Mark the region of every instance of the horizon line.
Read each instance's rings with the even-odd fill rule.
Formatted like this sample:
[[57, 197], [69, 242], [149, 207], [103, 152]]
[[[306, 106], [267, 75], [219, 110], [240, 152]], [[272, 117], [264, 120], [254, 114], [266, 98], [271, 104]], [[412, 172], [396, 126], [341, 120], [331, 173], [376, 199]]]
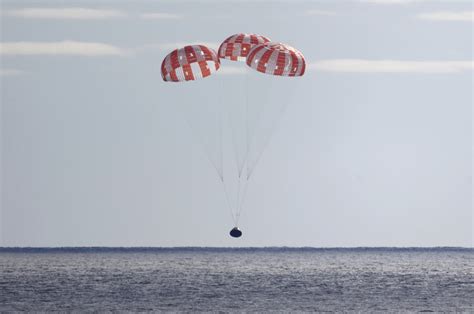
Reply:
[[405, 247], [399, 246], [376, 246], [372, 247], [366, 246], [342, 247], [319, 247], [303, 246], [299, 247], [281, 246], [264, 246], [258, 247], [254, 246], [242, 247], [229, 247], [207, 246], [164, 246], [160, 247], [146, 246], [133, 246], [129, 247], [121, 246], [68, 246], [46, 247], [37, 247], [27, 246], [23, 247], [17, 246], [8, 246], [6, 247], [0, 247], [0, 253], [5, 252], [37, 252], [42, 251], [85, 252], [87, 251], [92, 252], [107, 251], [111, 252], [124, 251], [135, 252], [154, 251], [191, 251], [195, 250], [208, 251], [275, 251], [296, 251], [300, 250], [307, 251], [329, 251], [344, 250], [348, 251], [379, 250], [405, 251], [414, 250], [434, 251], [447, 250], [451, 251], [455, 250], [474, 251], [474, 247], [450, 246], [430, 246], [423, 247], [409, 246]]

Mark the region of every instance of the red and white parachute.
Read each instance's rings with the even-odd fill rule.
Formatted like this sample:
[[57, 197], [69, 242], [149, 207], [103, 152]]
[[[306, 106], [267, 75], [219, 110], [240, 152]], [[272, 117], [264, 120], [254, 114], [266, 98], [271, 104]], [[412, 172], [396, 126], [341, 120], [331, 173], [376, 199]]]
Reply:
[[175, 82], [195, 80], [199, 78], [203, 78], [209, 76], [214, 72], [218, 70], [220, 66], [220, 61], [215, 51], [203, 45], [189, 45], [182, 48], [174, 50], [165, 57], [161, 66], [161, 74], [164, 81], [171, 81]]
[[257, 71], [268, 74], [282, 76], [300, 76], [304, 75], [306, 65], [304, 55], [294, 48], [285, 44], [269, 42], [267, 43], [254, 46], [248, 54], [246, 60], [246, 64]]
[[218, 50], [218, 54], [219, 58], [223, 58], [228, 59], [234, 61], [245, 61], [248, 54], [251, 49], [255, 46], [261, 44], [266, 43], [270, 41], [267, 37], [259, 35], [253, 34], [247, 34], [241, 33], [232, 35], [222, 42]]
[[[201, 142], [208, 157], [220, 177], [228, 204], [235, 226], [238, 224], [250, 178], [274, 130], [279, 117], [291, 99], [292, 91], [297, 79], [279, 79], [283, 77], [301, 77], [305, 74], [306, 62], [302, 53], [293, 47], [277, 42], [271, 42], [269, 38], [261, 35], [239, 33], [231, 36], [224, 40], [217, 51], [203, 45], [190, 45], [171, 51], [164, 59], [161, 66], [161, 74], [164, 81], [176, 82], [197, 81], [193, 84], [177, 84], [173, 96], [177, 104], [181, 105], [195, 137]], [[228, 151], [233, 151], [234, 158], [227, 159]], [[232, 73], [237, 75], [219, 75], [221, 71], [225, 74]], [[240, 63], [232, 61], [245, 61], [247, 66]], [[228, 67], [232, 71], [219, 70]], [[233, 161], [234, 166], [225, 166]], [[197, 79], [211, 77], [205, 81]], [[270, 74], [265, 77], [259, 73]]]

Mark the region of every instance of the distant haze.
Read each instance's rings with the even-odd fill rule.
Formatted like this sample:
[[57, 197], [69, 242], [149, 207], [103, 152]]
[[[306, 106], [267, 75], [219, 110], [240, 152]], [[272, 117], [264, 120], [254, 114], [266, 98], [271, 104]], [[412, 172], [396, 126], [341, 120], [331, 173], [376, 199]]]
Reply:
[[[0, 81], [1, 85], [1, 237], [0, 246], [313, 246], [317, 247], [366, 246], [472, 246], [473, 230], [472, 192], [473, 12], [472, 1], [194, 1], [12, 1], [1, 1]], [[307, 72], [296, 88], [288, 87], [288, 106], [252, 177], [239, 226], [244, 232], [242, 239], [231, 239], [227, 233], [233, 226], [217, 174], [177, 108], [180, 97], [160, 77], [160, 63], [168, 52], [185, 44], [202, 43], [215, 49], [226, 37], [240, 32], [261, 34], [298, 48], [306, 56]], [[241, 77], [243, 64], [229, 65], [228, 61], [221, 74], [227, 81]], [[216, 87], [216, 94], [237, 98], [242, 92], [230, 83]], [[254, 100], [265, 101], [265, 93]]]

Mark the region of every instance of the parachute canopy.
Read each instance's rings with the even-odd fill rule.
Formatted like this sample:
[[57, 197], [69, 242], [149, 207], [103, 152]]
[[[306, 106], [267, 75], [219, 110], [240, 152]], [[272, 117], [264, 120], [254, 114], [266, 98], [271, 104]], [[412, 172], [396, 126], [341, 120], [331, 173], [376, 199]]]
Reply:
[[220, 66], [220, 62], [215, 51], [203, 45], [189, 45], [182, 48], [174, 50], [165, 57], [161, 66], [161, 74], [164, 81], [169, 81], [178, 82], [194, 80], [207, 77], [218, 70]]
[[246, 64], [252, 68], [260, 72], [272, 75], [281, 76], [301, 76], [304, 74], [306, 65], [304, 56], [301, 52], [290, 46], [281, 43], [269, 42], [267, 43], [261, 44], [254, 46], [248, 54], [246, 61]]
[[238, 34], [234, 34], [223, 41], [218, 50], [218, 54], [219, 58], [223, 58], [228, 59], [234, 61], [245, 61], [248, 54], [251, 49], [255, 46], [259, 44], [265, 43], [271, 41], [266, 37], [255, 34], [247, 34], [242, 33]]

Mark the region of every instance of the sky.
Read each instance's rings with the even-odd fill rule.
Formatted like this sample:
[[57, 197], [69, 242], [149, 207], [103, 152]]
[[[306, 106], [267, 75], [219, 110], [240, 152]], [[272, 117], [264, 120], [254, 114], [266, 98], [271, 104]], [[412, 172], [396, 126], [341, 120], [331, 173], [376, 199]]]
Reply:
[[[0, 246], [284, 246], [343, 247], [368, 246], [472, 246], [473, 232], [472, 194], [473, 1], [395, 0], [327, 1], [11, 1], [1, 0], [0, 80], [1, 84], [1, 131]], [[223, 40], [234, 33], [257, 33], [299, 49], [305, 56], [308, 69], [303, 77], [277, 79], [250, 70], [243, 64], [224, 61], [217, 74], [200, 82], [177, 84], [162, 82], [159, 64], [170, 51], [188, 44], [204, 44], [216, 50]], [[229, 125], [214, 133], [210, 108], [239, 106], [246, 98], [251, 109], [261, 105], [270, 107], [262, 116], [275, 124], [262, 133], [262, 154], [250, 178], [239, 225], [244, 237], [235, 240], [227, 235], [233, 225], [222, 183], [210, 161], [220, 151], [230, 174], [235, 151]], [[221, 151], [202, 144], [214, 143], [217, 135], [223, 138]], [[235, 185], [228, 184], [229, 194], [235, 196]], [[198, 105], [210, 110], [190, 111]]]

